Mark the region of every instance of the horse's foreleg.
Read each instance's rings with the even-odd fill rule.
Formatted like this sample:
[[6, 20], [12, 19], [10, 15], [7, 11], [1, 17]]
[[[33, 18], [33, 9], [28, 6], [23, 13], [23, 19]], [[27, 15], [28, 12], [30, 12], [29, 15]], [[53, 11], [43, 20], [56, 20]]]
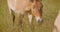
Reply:
[[22, 31], [23, 27], [22, 29], [23, 23], [23, 19], [24, 15], [20, 14], [19, 17], [18, 28], [18, 32], [22, 32]]
[[11, 17], [12, 17], [13, 25], [14, 25], [15, 18], [14, 11], [11, 9], [9, 9]]
[[13, 28], [13, 32], [14, 32], [14, 24], [15, 18], [14, 11], [11, 9], [9, 9], [11, 17], [12, 17], [13, 25], [12, 30]]
[[31, 24], [32, 20], [32, 14], [28, 14], [29, 23]]
[[14, 26], [15, 17], [14, 12], [11, 8], [10, 10], [10, 15], [12, 16], [13, 24]]
[[31, 30], [31, 32], [33, 32], [33, 26], [32, 21], [33, 17], [32, 14], [28, 14], [29, 23]]

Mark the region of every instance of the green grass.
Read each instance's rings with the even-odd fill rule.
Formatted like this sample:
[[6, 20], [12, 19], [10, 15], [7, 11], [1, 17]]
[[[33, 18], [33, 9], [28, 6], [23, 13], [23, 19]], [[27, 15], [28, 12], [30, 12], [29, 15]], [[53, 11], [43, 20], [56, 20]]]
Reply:
[[[43, 32], [52, 32], [53, 28], [53, 26], [54, 22], [59, 10], [60, 10], [60, 0], [42, 0], [43, 6], [43, 16], [44, 22], [39, 26], [39, 30], [37, 27], [35, 22], [34, 21], [36, 20], [32, 21], [34, 22], [34, 26], [36, 26], [34, 28], [34, 32], [38, 32], [36, 31]], [[5, 0], [0, 0], [0, 32], [12, 32], [12, 20], [8, 10], [7, 3], [7, 1]], [[30, 32], [30, 29], [28, 23], [26, 15], [27, 16], [26, 14], [23, 20], [24, 22], [24, 27], [23, 25], [24, 31], [22, 32]], [[15, 32], [18, 32], [17, 27], [17, 25], [15, 25]], [[17, 23], [16, 22], [16, 24], [17, 24]]]

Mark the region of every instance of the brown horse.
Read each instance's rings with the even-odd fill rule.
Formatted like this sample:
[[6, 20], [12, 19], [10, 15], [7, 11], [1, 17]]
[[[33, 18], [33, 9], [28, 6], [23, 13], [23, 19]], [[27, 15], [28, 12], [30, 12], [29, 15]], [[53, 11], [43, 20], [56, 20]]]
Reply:
[[10, 11], [10, 15], [11, 14], [13, 18], [13, 22], [14, 24], [15, 17], [14, 13], [17, 13], [19, 16], [19, 21], [20, 25], [22, 22], [22, 18], [25, 12], [28, 12], [29, 23], [31, 24], [32, 20], [32, 16], [34, 16], [36, 20], [36, 22], [41, 22], [42, 20], [42, 8], [43, 6], [41, 0], [8, 0], [7, 3], [8, 1], [8, 6]]

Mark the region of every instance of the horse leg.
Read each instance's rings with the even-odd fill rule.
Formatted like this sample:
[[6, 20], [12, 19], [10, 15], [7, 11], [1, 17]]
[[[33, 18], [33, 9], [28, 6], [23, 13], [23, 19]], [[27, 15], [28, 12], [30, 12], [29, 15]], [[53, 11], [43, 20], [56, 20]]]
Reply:
[[13, 28], [12, 26], [13, 29], [13, 32], [14, 32], [14, 24], [15, 18], [14, 11], [11, 9], [9, 9], [11, 17], [12, 17], [13, 24]]
[[18, 32], [22, 32], [22, 31], [23, 27], [22, 29], [23, 23], [23, 19], [24, 15], [20, 14], [19, 17], [18, 29]]
[[8, 9], [10, 10], [10, 15], [12, 16], [13, 22], [13, 26], [14, 24], [15, 18], [14, 11], [12, 9]]
[[31, 24], [32, 20], [32, 14], [28, 14], [29, 23]]
[[31, 32], [33, 32], [33, 28], [32, 19], [33, 18], [32, 14], [28, 14], [29, 23], [31, 30]]

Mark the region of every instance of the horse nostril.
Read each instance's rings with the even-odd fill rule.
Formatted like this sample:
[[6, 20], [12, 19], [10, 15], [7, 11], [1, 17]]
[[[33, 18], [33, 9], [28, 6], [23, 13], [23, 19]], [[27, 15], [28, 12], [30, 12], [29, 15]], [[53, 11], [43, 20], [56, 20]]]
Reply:
[[37, 18], [36, 20], [38, 23], [43, 22], [43, 19], [41, 18]]
[[39, 20], [38, 19], [38, 23], [43, 21], [43, 19]]

